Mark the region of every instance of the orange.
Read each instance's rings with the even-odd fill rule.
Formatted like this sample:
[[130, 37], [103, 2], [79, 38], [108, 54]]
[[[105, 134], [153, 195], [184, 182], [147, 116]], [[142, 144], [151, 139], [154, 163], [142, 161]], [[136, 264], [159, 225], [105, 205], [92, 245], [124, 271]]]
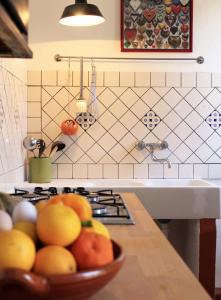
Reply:
[[34, 242], [35, 243], [37, 242], [37, 238], [36, 225], [31, 222], [27, 222], [26, 221], [22, 222], [19, 222], [15, 224], [14, 224], [13, 228], [23, 232], [27, 234]]
[[111, 241], [105, 237], [99, 234], [93, 233], [95, 232], [82, 231], [80, 235], [70, 248], [70, 250], [74, 256], [76, 260], [77, 264], [79, 270], [85, 270], [100, 267], [112, 262], [113, 260], [113, 250]]
[[76, 262], [72, 254], [66, 249], [62, 247], [58, 246], [47, 246], [42, 248], [37, 252], [34, 267], [34, 272], [42, 275], [63, 274], [73, 273], [76, 272], [77, 267], [76, 266]]
[[47, 206], [47, 204], [48, 200], [42, 200], [38, 202], [37, 202], [35, 206], [37, 210], [38, 214], [42, 211], [43, 208]]
[[64, 205], [54, 204], [55, 205], [50, 205], [44, 208], [38, 216], [37, 221], [37, 233], [39, 238], [43, 244], [50, 245], [67, 246], [73, 242], [77, 238], [80, 233], [81, 229], [81, 223], [79, 218], [75, 212], [70, 208]]
[[32, 267], [34, 263], [35, 257], [35, 246], [32, 240], [24, 233], [20, 231], [14, 229], [9, 231], [0, 232], [0, 270], [7, 268], [18, 268], [29, 271]]
[[81, 221], [84, 222], [92, 219], [92, 210], [90, 204], [87, 199], [83, 196], [75, 194], [60, 194], [62, 195], [58, 195], [50, 199], [48, 202], [49, 206], [51, 204], [59, 204], [63, 203], [64, 205], [72, 208], [78, 215]]

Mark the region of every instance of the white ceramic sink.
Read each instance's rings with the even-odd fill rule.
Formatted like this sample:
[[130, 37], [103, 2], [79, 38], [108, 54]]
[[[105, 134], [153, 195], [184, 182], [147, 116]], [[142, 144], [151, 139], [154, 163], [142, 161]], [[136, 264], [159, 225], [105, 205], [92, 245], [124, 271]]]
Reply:
[[[135, 180], [129, 179], [102, 179], [80, 180], [55, 180], [49, 184], [37, 184], [40, 186], [51, 186], [62, 187], [66, 186], [75, 187], [85, 187], [92, 191], [94, 190], [111, 188], [116, 192], [135, 192], [154, 219], [191, 219], [214, 218], [220, 218], [221, 215], [220, 210], [220, 188], [215, 185], [214, 184], [204, 180], [175, 180], [163, 179], [158, 180], [139, 179]], [[36, 186], [36, 184], [24, 183], [23, 187], [27, 186], [28, 187]]]

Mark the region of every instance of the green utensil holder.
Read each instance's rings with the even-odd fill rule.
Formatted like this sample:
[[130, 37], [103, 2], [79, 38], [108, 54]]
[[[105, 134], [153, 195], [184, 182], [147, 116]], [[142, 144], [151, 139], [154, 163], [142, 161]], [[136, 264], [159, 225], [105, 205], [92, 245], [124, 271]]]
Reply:
[[33, 157], [29, 159], [29, 182], [32, 183], [47, 183], [51, 182], [52, 172], [52, 168], [51, 159], [42, 157], [43, 158], [33, 158]]

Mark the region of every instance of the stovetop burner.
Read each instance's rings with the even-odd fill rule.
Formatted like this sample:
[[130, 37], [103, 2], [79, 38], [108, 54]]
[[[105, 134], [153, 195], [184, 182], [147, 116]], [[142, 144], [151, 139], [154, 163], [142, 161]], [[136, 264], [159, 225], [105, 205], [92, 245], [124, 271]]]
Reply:
[[133, 218], [129, 212], [120, 194], [115, 193], [110, 189], [89, 191], [82, 187], [73, 188], [69, 187], [60, 188], [52, 187], [46, 188], [40, 187], [36, 187], [33, 189], [29, 188], [26, 190], [19, 188], [15, 188], [15, 193], [11, 194], [14, 198], [29, 201], [33, 203], [36, 203], [41, 200], [48, 199], [54, 196], [62, 193], [67, 194], [72, 193], [81, 195], [86, 197], [92, 206], [93, 216], [105, 224], [134, 224]]

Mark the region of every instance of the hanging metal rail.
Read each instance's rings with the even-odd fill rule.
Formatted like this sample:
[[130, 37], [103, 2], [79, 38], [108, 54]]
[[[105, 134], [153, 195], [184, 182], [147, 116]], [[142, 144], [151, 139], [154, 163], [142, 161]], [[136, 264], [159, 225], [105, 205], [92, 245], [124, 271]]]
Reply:
[[59, 62], [63, 60], [69, 59], [74, 60], [112, 60], [133, 61], [194, 61], [198, 63], [199, 64], [203, 64], [205, 60], [203, 56], [200, 56], [196, 58], [146, 58], [120, 57], [91, 57], [73, 56], [62, 56], [58, 54], [56, 55], [55, 56], [55, 61]]

